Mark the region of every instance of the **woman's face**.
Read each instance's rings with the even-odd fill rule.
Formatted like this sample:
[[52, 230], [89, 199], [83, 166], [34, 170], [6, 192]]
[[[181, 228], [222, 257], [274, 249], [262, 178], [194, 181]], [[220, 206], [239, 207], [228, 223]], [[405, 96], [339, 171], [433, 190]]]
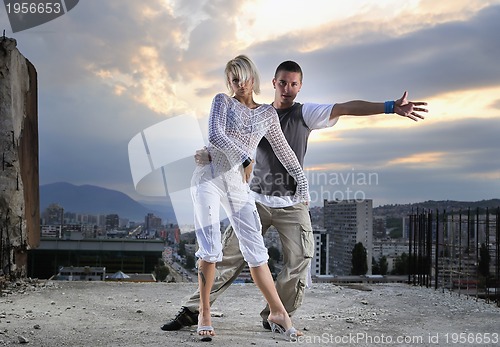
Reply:
[[234, 73], [230, 73], [228, 79], [229, 77], [229, 82], [232, 90], [235, 95], [235, 96], [239, 96], [241, 97], [251, 95], [253, 91], [253, 78], [250, 79], [246, 81], [242, 81], [236, 76], [232, 74]]

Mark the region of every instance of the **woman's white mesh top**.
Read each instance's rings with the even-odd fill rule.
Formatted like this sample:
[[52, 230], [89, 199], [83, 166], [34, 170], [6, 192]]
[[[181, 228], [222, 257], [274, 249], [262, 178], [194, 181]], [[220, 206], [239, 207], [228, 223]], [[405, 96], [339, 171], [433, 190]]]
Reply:
[[209, 120], [209, 143], [208, 150], [212, 159], [213, 175], [219, 175], [235, 168], [239, 168], [245, 160], [251, 157], [255, 152], [256, 148], [262, 137], [266, 137], [277, 157], [297, 183], [297, 189], [295, 197], [303, 201], [309, 201], [308, 183], [300, 164], [285, 138], [281, 129], [278, 116], [275, 110], [271, 105], [263, 104], [254, 109], [250, 109], [235, 99], [225, 94], [221, 93], [215, 96], [213, 100]]

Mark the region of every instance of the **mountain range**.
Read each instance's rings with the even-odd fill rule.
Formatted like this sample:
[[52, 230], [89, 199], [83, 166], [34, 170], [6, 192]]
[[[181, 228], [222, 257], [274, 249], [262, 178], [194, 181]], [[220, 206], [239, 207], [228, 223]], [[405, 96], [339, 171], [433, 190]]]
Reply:
[[500, 199], [487, 199], [489, 200], [473, 201], [438, 200], [440, 201], [430, 200], [423, 202], [404, 204], [393, 204], [376, 207], [373, 210], [374, 215], [398, 217], [403, 217], [418, 211], [430, 211], [434, 212], [438, 210], [440, 214], [445, 211], [457, 213], [461, 211], [466, 214], [469, 210], [473, 213], [478, 209], [484, 212], [487, 208], [490, 213], [496, 213], [500, 207]]
[[175, 215], [171, 206], [166, 200], [164, 204], [141, 203], [133, 199], [124, 193], [114, 190], [91, 185], [81, 185], [79, 186], [64, 182], [59, 182], [40, 186], [40, 211], [42, 212], [51, 204], [55, 203], [63, 207], [66, 212], [71, 212], [85, 214], [117, 214], [122, 218], [126, 218], [133, 221], [144, 221], [145, 216], [149, 213], [153, 213], [156, 216], [162, 218], [163, 222], [175, 223]]
[[[87, 214], [105, 214], [116, 213], [122, 218], [127, 218], [134, 221], [144, 221], [145, 216], [150, 213], [162, 218], [164, 223], [175, 223], [176, 219], [173, 209], [169, 201], [163, 201], [159, 203], [138, 202], [127, 195], [118, 191], [91, 185], [82, 185], [78, 186], [64, 182], [60, 182], [40, 186], [40, 211], [43, 212], [51, 203], [57, 203], [68, 212]], [[406, 216], [413, 211], [419, 210], [462, 211], [490, 208], [491, 213], [500, 207], [500, 198], [473, 202], [454, 201], [450, 200], [435, 201], [431, 200], [418, 203], [385, 205], [374, 208], [374, 215], [391, 216]]]

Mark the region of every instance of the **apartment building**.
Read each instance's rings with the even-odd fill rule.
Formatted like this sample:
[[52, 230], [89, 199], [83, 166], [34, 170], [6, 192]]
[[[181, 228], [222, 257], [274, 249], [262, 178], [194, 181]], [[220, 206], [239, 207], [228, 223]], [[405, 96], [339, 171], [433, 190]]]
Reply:
[[371, 199], [363, 200], [324, 200], [324, 222], [326, 230], [330, 236], [329, 241], [329, 263], [330, 273], [336, 275], [350, 275], [352, 266], [352, 252], [355, 244], [361, 242], [365, 248], [367, 253], [367, 262], [368, 270], [367, 274], [371, 274], [372, 261], [373, 223], [373, 203]]

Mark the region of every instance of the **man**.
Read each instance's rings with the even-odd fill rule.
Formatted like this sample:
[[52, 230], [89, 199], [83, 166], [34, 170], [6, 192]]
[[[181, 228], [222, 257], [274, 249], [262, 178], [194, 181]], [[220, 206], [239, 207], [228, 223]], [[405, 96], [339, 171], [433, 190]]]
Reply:
[[[272, 224], [277, 229], [282, 243], [284, 265], [276, 280], [277, 291], [290, 317], [301, 306], [306, 285], [309, 267], [314, 251], [314, 240], [308, 207], [302, 203], [297, 203], [293, 198], [295, 193], [296, 183], [276, 157], [265, 137], [258, 145], [253, 172], [254, 176], [250, 184], [256, 203], [264, 234]], [[301, 104], [294, 101], [302, 86], [302, 71], [299, 65], [292, 61], [285, 61], [278, 66], [272, 82], [275, 90], [273, 105], [278, 114], [284, 135], [302, 166], [307, 148], [307, 143], [310, 131], [333, 126], [342, 115], [363, 116], [390, 113], [395, 113], [415, 121], [425, 118], [418, 113], [428, 111], [420, 106], [427, 104], [423, 102], [408, 102], [406, 91], [399, 100], [382, 103], [376, 103], [358, 100], [334, 104]], [[217, 264], [216, 277], [210, 296], [211, 304], [227, 289], [245, 267], [245, 263], [239, 249], [238, 241], [232, 228], [228, 228], [223, 235], [223, 260]], [[161, 329], [166, 331], [177, 330], [183, 327], [197, 324], [198, 320], [199, 290], [188, 299], [174, 319], [163, 325]], [[261, 312], [263, 327], [270, 330], [267, 320], [270, 308], [266, 307]], [[206, 152], [198, 151], [196, 161], [203, 162], [207, 156]]]

